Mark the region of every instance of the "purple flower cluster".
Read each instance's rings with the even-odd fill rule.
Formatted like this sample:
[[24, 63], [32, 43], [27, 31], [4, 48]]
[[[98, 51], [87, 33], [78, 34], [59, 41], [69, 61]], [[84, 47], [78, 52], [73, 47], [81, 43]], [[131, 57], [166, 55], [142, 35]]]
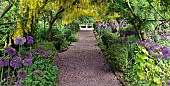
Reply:
[[8, 66], [9, 62], [9, 59], [6, 57], [0, 57], [0, 66], [4, 67], [2, 66]]
[[20, 37], [22, 36], [18, 37], [14, 40], [14, 44], [17, 45], [23, 45], [26, 41], [25, 37]]
[[22, 69], [18, 71], [17, 77], [20, 78], [25, 79], [27, 75], [27, 71], [23, 69]]
[[10, 63], [10, 66], [14, 68], [15, 69], [19, 68], [22, 64], [22, 60], [21, 57], [16, 57], [12, 58], [12, 59]]
[[28, 36], [27, 39], [27, 43], [30, 44], [34, 44], [33, 37], [32, 36]]
[[7, 46], [8, 47], [4, 48], [4, 52], [9, 54], [10, 56], [14, 56], [16, 54], [16, 50], [14, 48]]
[[170, 85], [170, 81], [169, 81], [165, 83], [168, 85]]
[[122, 20], [119, 25], [121, 27], [126, 27], [126, 22], [125, 24], [124, 20]]
[[23, 61], [23, 65], [26, 66], [30, 66], [32, 63], [32, 58], [25, 58]]
[[45, 52], [44, 47], [41, 45], [39, 45], [38, 50], [38, 54], [43, 57], [47, 57], [52, 53], [49, 51]]

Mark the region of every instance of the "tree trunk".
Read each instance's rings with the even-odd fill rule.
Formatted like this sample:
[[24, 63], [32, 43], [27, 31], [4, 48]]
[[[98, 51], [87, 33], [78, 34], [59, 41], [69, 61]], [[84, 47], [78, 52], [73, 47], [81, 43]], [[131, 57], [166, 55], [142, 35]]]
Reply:
[[53, 22], [49, 22], [49, 28], [47, 33], [47, 37], [48, 41], [51, 41], [52, 37], [52, 28]]

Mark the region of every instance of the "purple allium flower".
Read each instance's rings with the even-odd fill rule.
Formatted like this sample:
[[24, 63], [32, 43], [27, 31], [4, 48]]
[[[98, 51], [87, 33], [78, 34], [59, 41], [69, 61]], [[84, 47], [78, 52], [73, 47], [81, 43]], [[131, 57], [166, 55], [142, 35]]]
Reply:
[[16, 50], [14, 48], [10, 47], [6, 47], [5, 49], [4, 47], [4, 52], [9, 54], [10, 56], [14, 56], [16, 54]]
[[26, 78], [27, 74], [27, 71], [23, 69], [21, 69], [20, 71], [19, 69], [17, 76], [18, 78], [22, 78], [22, 79]]
[[137, 43], [141, 46], [145, 46], [145, 42], [143, 41], [141, 41]]
[[48, 57], [50, 55], [51, 51], [50, 50], [46, 52], [44, 56], [44, 57]]
[[157, 32], [162, 33], [163, 31], [161, 29]]
[[167, 47], [163, 47], [162, 50], [163, 55], [170, 55], [170, 51]]
[[22, 63], [22, 61], [21, 57], [16, 57], [12, 58], [12, 59], [10, 63], [10, 66], [14, 68], [15, 69], [20, 67]]
[[18, 37], [17, 37], [14, 42], [15, 45], [23, 45], [26, 41], [25, 37], [20, 37], [22, 36]]
[[133, 43], [137, 43], [139, 41], [137, 39], [133, 39], [132, 42]]
[[38, 77], [42, 75], [42, 71], [41, 70], [37, 70], [35, 71], [34, 72], [34, 76]]
[[115, 26], [115, 22], [114, 20], [111, 24], [111, 26]]
[[34, 43], [33, 38], [32, 36], [28, 36], [27, 38], [28, 44], [33, 44]]
[[100, 27], [98, 27], [97, 30], [100, 30]]
[[32, 40], [28, 40], [28, 44], [34, 44], [34, 41]]
[[170, 36], [170, 34], [169, 33], [165, 33], [165, 34], [162, 35], [164, 36]]
[[42, 45], [39, 45], [38, 49], [38, 53], [43, 56], [44, 56], [45, 53], [44, 48]]
[[170, 85], [170, 81], [169, 81], [165, 83], [168, 85]]
[[26, 54], [26, 52], [24, 51], [20, 51], [20, 54], [19, 54], [21, 58], [25, 58]]
[[159, 38], [155, 35], [151, 37], [155, 40], [156, 40]]
[[26, 66], [30, 66], [32, 63], [32, 58], [25, 58], [23, 62], [23, 65]]
[[9, 62], [9, 59], [6, 57], [0, 57], [0, 66], [4, 67], [2, 66], [8, 66]]
[[28, 40], [33, 40], [33, 37], [32, 36], [28, 36], [27, 39]]
[[15, 81], [15, 85], [18, 86], [24, 86], [24, 82], [17, 81], [16, 83]]
[[159, 43], [156, 43], [152, 45], [157, 48], [161, 46], [160, 45]]
[[7, 53], [8, 53], [8, 51], [12, 48], [8, 46], [4, 48], [4, 52]]
[[126, 31], [125, 34], [127, 36], [133, 35], [135, 33], [133, 31], [129, 30], [130, 31]]
[[112, 32], [112, 33], [116, 33], [117, 31], [117, 29], [113, 29]]
[[152, 41], [150, 39], [146, 39], [146, 43], [150, 43]]
[[148, 44], [147, 49], [152, 51], [153, 49], [154, 51], [154, 46], [150, 45], [149, 46]]
[[124, 21], [122, 20], [119, 25], [119, 26], [124, 27], [126, 27], [126, 25]]
[[160, 40], [164, 41], [165, 39], [166, 38], [162, 36], [160, 39]]
[[44, 47], [41, 45], [38, 46], [38, 51], [44, 51]]

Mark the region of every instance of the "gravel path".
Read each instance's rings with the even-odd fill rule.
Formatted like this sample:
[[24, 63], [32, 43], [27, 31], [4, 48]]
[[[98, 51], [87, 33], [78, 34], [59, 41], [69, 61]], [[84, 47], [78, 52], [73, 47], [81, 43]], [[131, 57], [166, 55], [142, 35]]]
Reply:
[[78, 34], [80, 37], [79, 41], [71, 44], [71, 45], [67, 51], [60, 53], [59, 54], [59, 58], [56, 59], [56, 65], [58, 66], [60, 75], [59, 78], [58, 86], [121, 86], [119, 82], [116, 78], [114, 74], [112, 73], [110, 69], [105, 62], [104, 59], [103, 55], [101, 51], [96, 45], [97, 42], [94, 35], [92, 30], [90, 31], [79, 31]]

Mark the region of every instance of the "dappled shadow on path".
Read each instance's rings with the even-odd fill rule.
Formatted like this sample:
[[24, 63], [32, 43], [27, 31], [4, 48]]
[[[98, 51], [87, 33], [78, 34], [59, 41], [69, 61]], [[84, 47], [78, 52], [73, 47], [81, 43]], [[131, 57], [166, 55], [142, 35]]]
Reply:
[[104, 60], [104, 57], [101, 51], [96, 44], [97, 42], [93, 33], [93, 31], [79, 31], [78, 34], [80, 37], [79, 41], [78, 42], [72, 43], [68, 50], [65, 52], [59, 53], [59, 57], [57, 58], [56, 59], [55, 66], [56, 64], [59, 68], [60, 75], [59, 80], [59, 85], [57, 86], [120, 86], [120, 84], [118, 80], [117, 80], [115, 76], [110, 69]]

